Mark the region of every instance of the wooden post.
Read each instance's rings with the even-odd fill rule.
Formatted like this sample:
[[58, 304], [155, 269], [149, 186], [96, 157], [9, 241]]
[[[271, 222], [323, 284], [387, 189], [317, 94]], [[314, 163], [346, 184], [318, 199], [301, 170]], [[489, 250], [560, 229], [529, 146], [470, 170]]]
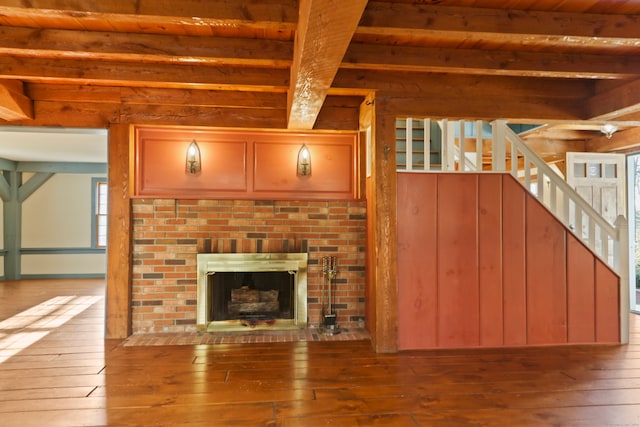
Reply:
[[[367, 178], [367, 210], [368, 234], [367, 257], [368, 263], [367, 322], [375, 352], [398, 352], [397, 311], [397, 240], [396, 217], [396, 172], [395, 115], [374, 114], [372, 130], [371, 159], [371, 176]], [[376, 99], [374, 103], [379, 103], [381, 99]], [[374, 113], [379, 106], [375, 104]]]
[[636, 288], [631, 286], [632, 280], [635, 276], [630, 274], [630, 269], [629, 258], [630, 254], [628, 222], [623, 215], [619, 215], [616, 219], [615, 224], [618, 234], [614, 248], [614, 257], [620, 280], [620, 342], [624, 344], [629, 344], [629, 327], [630, 295], [630, 290]]
[[17, 172], [16, 169], [7, 171], [2, 179], [5, 180], [7, 197], [3, 199], [3, 219], [4, 241], [4, 248], [6, 252], [4, 256], [4, 275], [7, 280], [18, 280], [21, 276], [21, 258], [20, 254], [22, 235], [22, 203], [19, 199], [19, 189], [22, 184], [22, 172]]
[[[492, 170], [501, 172], [506, 170], [506, 136], [504, 130], [506, 123], [504, 120], [497, 120], [491, 123], [492, 127], [492, 133], [493, 137], [492, 144]], [[525, 170], [529, 170], [526, 164], [526, 156], [525, 158]]]
[[126, 124], [116, 124], [110, 126], [109, 141], [108, 206], [109, 204], [108, 223], [107, 276], [106, 307], [106, 322], [105, 339], [123, 339], [131, 335], [131, 214], [129, 184], [130, 126]]

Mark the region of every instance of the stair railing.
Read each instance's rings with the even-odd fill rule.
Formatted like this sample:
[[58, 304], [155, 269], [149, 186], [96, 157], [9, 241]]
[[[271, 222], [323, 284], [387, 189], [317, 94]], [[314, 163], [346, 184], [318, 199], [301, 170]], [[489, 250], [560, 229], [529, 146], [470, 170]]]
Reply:
[[[483, 138], [484, 121], [472, 121], [475, 135], [475, 150], [466, 151], [465, 122], [444, 120], [438, 122], [442, 134], [440, 155], [441, 164], [430, 164], [431, 140], [429, 119], [423, 119], [422, 154], [416, 153], [419, 159], [416, 165], [413, 164], [413, 135], [412, 119], [407, 119], [407, 125], [405, 139], [407, 161], [405, 165], [398, 164], [398, 170], [421, 172], [435, 171], [478, 172], [508, 172], [542, 203], [580, 240], [620, 276], [620, 325], [621, 341], [627, 344], [629, 335], [629, 286], [630, 282], [628, 226], [627, 221], [623, 215], [618, 216], [614, 224], [610, 223], [577, 193], [569, 184], [532, 150], [509, 128], [505, 120], [497, 120], [491, 123], [492, 133], [491, 138]], [[483, 162], [485, 153], [491, 157], [490, 165]], [[485, 147], [488, 143], [492, 147]]]
[[509, 172], [545, 205], [567, 228], [620, 276], [620, 330], [621, 342], [627, 343], [629, 338], [629, 295], [630, 281], [628, 224], [624, 215], [619, 215], [613, 225], [588, 203], [558, 174], [540, 157], [532, 150], [507, 126], [506, 121], [499, 120], [492, 122], [492, 168], [498, 171], [506, 171], [508, 151], [510, 155], [510, 163]]
[[[403, 170], [409, 171], [494, 172], [507, 172], [513, 176], [570, 230], [598, 256], [619, 274], [626, 270], [626, 264], [621, 262], [621, 258], [626, 258], [628, 250], [626, 231], [627, 226], [625, 216], [619, 216], [615, 224], [611, 224], [578, 194], [569, 184], [532, 150], [509, 128], [504, 120], [491, 121], [491, 138], [483, 138], [484, 121], [455, 121], [444, 119], [438, 122], [442, 134], [441, 163], [437, 165], [430, 163], [428, 154], [430, 146], [430, 119], [424, 119], [422, 124], [423, 136], [419, 141], [425, 155], [419, 166], [412, 163], [413, 154], [412, 119], [407, 119], [407, 126], [405, 138], [407, 160]], [[466, 144], [469, 140], [465, 134], [468, 128], [474, 129], [475, 150], [467, 150]], [[483, 163], [485, 152], [491, 159], [490, 163]]]
[[494, 121], [492, 125], [494, 132], [493, 145], [494, 159], [494, 169], [500, 171], [506, 171], [507, 161], [506, 153], [510, 152], [510, 166], [508, 172], [517, 179], [568, 228], [595, 253], [615, 270], [620, 272], [622, 268], [617, 258], [620, 251], [620, 228], [626, 228], [626, 221], [624, 216], [619, 216], [616, 222], [620, 227], [610, 223], [588, 203], [560, 176], [541, 158], [532, 150], [509, 128], [504, 121]]

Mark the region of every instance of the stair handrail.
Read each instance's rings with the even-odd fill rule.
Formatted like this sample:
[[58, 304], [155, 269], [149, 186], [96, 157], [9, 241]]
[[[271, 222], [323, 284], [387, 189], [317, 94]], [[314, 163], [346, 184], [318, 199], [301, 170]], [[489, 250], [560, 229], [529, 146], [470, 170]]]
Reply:
[[[617, 272], [624, 271], [624, 266], [621, 266], [617, 254], [624, 249], [620, 247], [619, 229], [606, 219], [587, 202], [557, 173], [508, 126], [506, 120], [497, 120], [490, 122], [492, 130], [490, 139], [486, 140], [482, 136], [483, 120], [470, 121], [442, 119], [438, 121], [442, 132], [441, 159], [440, 170], [444, 172], [508, 172], [533, 195], [564, 225], [580, 240], [586, 244], [593, 252]], [[470, 122], [475, 128], [476, 150], [468, 153], [465, 146], [465, 126]], [[419, 172], [414, 166], [411, 158], [413, 139], [409, 130], [405, 134], [407, 163], [405, 170]], [[430, 136], [428, 132], [428, 120], [424, 119], [424, 129], [425, 159], [423, 172], [432, 170], [433, 165], [427, 160]], [[485, 171], [483, 164], [483, 146], [491, 143], [491, 168]], [[537, 190], [532, 189], [533, 177], [537, 182]], [[523, 158], [523, 166], [519, 165], [519, 158]], [[407, 124], [411, 125], [411, 119], [407, 119]], [[469, 158], [475, 156], [475, 161]], [[507, 167], [510, 158], [511, 165]]]
[[[504, 135], [503, 140], [493, 139], [494, 144], [502, 145], [498, 152], [506, 153], [506, 141], [511, 142], [511, 155], [512, 167], [510, 172], [517, 180], [518, 158], [518, 152], [522, 153], [525, 160], [525, 176], [532, 174], [526, 170], [529, 163], [534, 164], [537, 170], [538, 180], [538, 188], [543, 190], [544, 176], [550, 181], [550, 203], [546, 202], [543, 191], [538, 191], [536, 196], [549, 210], [556, 217], [580, 240], [586, 244], [591, 250], [620, 276], [620, 307], [619, 319], [621, 343], [629, 343], [629, 316], [628, 312], [630, 301], [629, 293], [625, 290], [630, 288], [629, 252], [628, 229], [628, 222], [624, 215], [618, 215], [613, 225], [607, 220], [588, 203], [558, 174], [539, 156], [524, 143], [521, 138], [506, 125], [506, 121], [501, 120], [491, 124], [499, 128], [498, 136]], [[558, 188], [563, 195], [563, 205], [561, 210], [555, 203]], [[583, 236], [582, 217], [583, 212], [587, 218], [587, 236]], [[574, 204], [575, 225], [571, 221], [569, 205]], [[599, 228], [601, 245], [597, 247], [596, 232]], [[611, 254], [609, 250], [609, 242], [613, 243]], [[506, 154], [505, 159], [499, 163], [506, 165]]]
[[[559, 175], [536, 153], [522, 141], [520, 137], [506, 125], [506, 121], [498, 120], [491, 124], [500, 128], [497, 140], [494, 135], [493, 144], [504, 144], [502, 149], [491, 151], [504, 154], [504, 159], [499, 159], [497, 163], [506, 169], [506, 141], [511, 144], [511, 158], [512, 166], [509, 172], [518, 180], [518, 157], [520, 152], [524, 160], [525, 187], [530, 191], [531, 163], [535, 166], [537, 176], [538, 190], [535, 195], [565, 226], [608, 264], [617, 271], [621, 269], [617, 259], [609, 259], [610, 253], [607, 241], [611, 240], [615, 246], [619, 241], [619, 229], [608, 221], [587, 202]], [[550, 194], [548, 200], [546, 200], [543, 186], [545, 177], [550, 181]], [[557, 196], [558, 190], [563, 196], [563, 207], [557, 207]], [[600, 237], [601, 245], [597, 246], [596, 235], [596, 230], [600, 230]], [[586, 230], [582, 226], [582, 213], [587, 217]], [[574, 214], [572, 219], [569, 207], [572, 202], [574, 206]]]

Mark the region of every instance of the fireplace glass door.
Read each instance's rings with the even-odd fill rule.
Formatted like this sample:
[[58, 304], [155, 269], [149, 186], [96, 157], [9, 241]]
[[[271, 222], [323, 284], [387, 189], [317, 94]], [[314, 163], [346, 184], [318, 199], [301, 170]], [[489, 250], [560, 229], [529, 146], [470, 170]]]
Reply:
[[279, 319], [294, 319], [294, 297], [295, 273], [286, 271], [234, 272], [217, 272], [209, 276], [210, 313], [210, 320], [215, 321], [238, 320], [259, 321], [269, 321]]

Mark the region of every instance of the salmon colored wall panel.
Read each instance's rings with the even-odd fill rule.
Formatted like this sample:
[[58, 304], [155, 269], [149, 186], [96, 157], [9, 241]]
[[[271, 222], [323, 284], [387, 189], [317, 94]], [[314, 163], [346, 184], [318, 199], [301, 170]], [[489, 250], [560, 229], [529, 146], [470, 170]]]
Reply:
[[322, 143], [307, 143], [311, 160], [311, 175], [305, 176], [297, 176], [297, 156], [302, 144], [296, 141], [287, 143], [271, 142], [255, 142], [255, 155], [254, 192], [293, 192], [316, 193], [336, 193], [353, 194], [353, 186], [355, 146], [350, 144], [332, 144], [329, 140]]
[[436, 212], [437, 176], [430, 174], [417, 174], [399, 173], [397, 181], [397, 224], [410, 224], [410, 227], [398, 227], [398, 282], [402, 284], [398, 290], [398, 346], [401, 350], [437, 347], [437, 293], [436, 243], [437, 239], [436, 224]]
[[526, 201], [526, 234], [527, 292], [527, 343], [532, 344], [561, 344], [567, 342], [567, 307], [566, 284], [566, 232], [560, 223], [529, 194]]
[[478, 176], [479, 181], [478, 192], [478, 236], [479, 286], [480, 334], [480, 345], [485, 346], [499, 346], [503, 344], [503, 328], [504, 320], [503, 315], [502, 266], [502, 179], [500, 175], [487, 174]]
[[[133, 165], [134, 197], [193, 198], [282, 199], [353, 199], [358, 197], [358, 134], [354, 132], [324, 133], [265, 132], [196, 128], [169, 128], [140, 126], [135, 128]], [[185, 173], [185, 162], [187, 147], [194, 138], [200, 147], [202, 164], [202, 170], [196, 174]], [[297, 153], [304, 143], [311, 151], [311, 176], [299, 177], [296, 172]]]
[[620, 310], [619, 306], [620, 296], [620, 282], [618, 276], [614, 273], [599, 260], [596, 263], [596, 341], [600, 343], [614, 343], [620, 341], [620, 331], [619, 327], [620, 323]]
[[504, 344], [511, 346], [525, 345], [527, 333], [526, 306], [525, 221], [525, 190], [509, 175], [503, 175], [503, 200], [502, 204], [503, 220], [502, 228], [503, 262], [503, 282], [504, 332]]
[[568, 233], [567, 260], [567, 289], [568, 343], [590, 343], [595, 341], [595, 259], [592, 253], [572, 235]]
[[192, 140], [188, 139], [159, 138], [146, 138], [137, 142], [137, 162], [139, 170], [138, 193], [142, 195], [147, 194], [194, 194], [237, 191], [244, 193], [247, 189], [247, 167], [246, 163], [247, 151], [247, 141], [234, 141], [212, 140], [201, 136], [197, 142], [201, 153], [202, 170], [196, 174], [190, 174], [185, 171], [185, 162], [187, 149]]
[[477, 175], [463, 174], [442, 174], [438, 176], [437, 218], [438, 234], [437, 245], [438, 277], [438, 344], [444, 347], [463, 347], [479, 345], [478, 268], [477, 253]]

